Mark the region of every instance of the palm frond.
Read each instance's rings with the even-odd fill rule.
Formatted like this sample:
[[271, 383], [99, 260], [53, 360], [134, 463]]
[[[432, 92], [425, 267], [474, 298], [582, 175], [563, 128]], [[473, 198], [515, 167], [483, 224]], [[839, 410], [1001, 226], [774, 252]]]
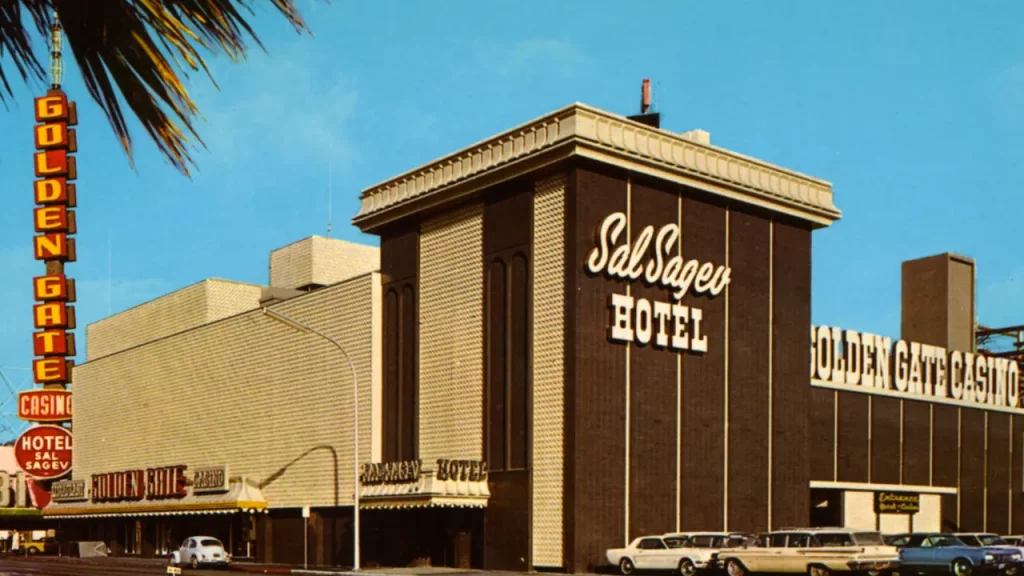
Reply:
[[[57, 0], [0, 0], [0, 57], [9, 54], [22, 80], [44, 79], [45, 71], [32, 49], [32, 36], [22, 23], [25, 10], [35, 23], [36, 33], [45, 38], [52, 23], [52, 12], [55, 8], [66, 35], [66, 46], [76, 60], [89, 94], [102, 109], [134, 168], [133, 143], [119, 98], [123, 96], [124, 102], [171, 164], [187, 175], [194, 164], [190, 151], [193, 144], [204, 145], [193, 124], [200, 113], [182, 81], [192, 72], [202, 71], [213, 81], [201, 51], [225, 54], [234, 61], [244, 58], [249, 40], [264, 49], [249, 23], [254, 14], [248, 0]], [[268, 0], [300, 34], [308, 30], [293, 0]], [[0, 101], [12, 96], [9, 79], [0, 60]]]

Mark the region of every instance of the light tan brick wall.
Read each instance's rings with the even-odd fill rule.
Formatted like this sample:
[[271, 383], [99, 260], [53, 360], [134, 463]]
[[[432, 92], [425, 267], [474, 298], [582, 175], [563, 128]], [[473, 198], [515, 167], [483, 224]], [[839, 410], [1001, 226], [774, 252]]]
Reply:
[[86, 344], [87, 362], [220, 319], [258, 307], [261, 290], [261, 286], [214, 279], [208, 279], [114, 315], [89, 325], [86, 329]]
[[558, 567], [563, 565], [563, 530], [564, 352], [565, 244], [564, 223], [565, 175], [557, 175], [537, 183], [534, 203], [533, 294], [533, 461], [533, 562], [535, 566]]
[[380, 266], [380, 256], [378, 247], [320, 237], [313, 237], [313, 254], [312, 275], [314, 283], [323, 284], [331, 284], [358, 275], [379, 270]]
[[251, 310], [258, 307], [262, 292], [262, 287], [258, 285], [248, 284], [212, 279], [205, 282], [207, 291], [206, 314], [206, 323], [212, 322]]
[[270, 256], [270, 285], [275, 287], [298, 288], [311, 284], [328, 285], [353, 277], [379, 270], [380, 264], [379, 248], [342, 240], [313, 236], [273, 251]]
[[432, 463], [438, 458], [482, 459], [483, 363], [482, 274], [482, 206], [478, 204], [424, 222], [421, 229], [420, 254], [419, 429], [419, 452], [425, 463]]
[[[191, 467], [228, 464], [231, 474], [241, 474], [267, 483], [263, 491], [271, 507], [351, 505], [353, 475], [353, 392], [350, 368], [336, 348], [315, 335], [296, 330], [254, 310], [78, 366], [73, 388], [76, 398], [74, 477], [87, 479], [95, 473], [183, 463]], [[372, 396], [379, 395], [380, 369], [372, 365], [379, 356], [379, 338], [373, 316], [380, 313], [380, 274], [372, 273], [277, 304], [271, 307], [335, 338], [347, 350], [357, 370], [360, 398], [360, 462], [371, 460]]]

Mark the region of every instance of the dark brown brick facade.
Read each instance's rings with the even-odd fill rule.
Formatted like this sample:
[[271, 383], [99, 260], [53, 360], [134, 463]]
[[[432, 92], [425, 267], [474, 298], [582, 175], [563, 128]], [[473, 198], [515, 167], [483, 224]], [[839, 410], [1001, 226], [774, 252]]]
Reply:
[[[626, 175], [584, 164], [571, 174], [569, 206], [574, 219], [571, 297], [576, 321], [572, 327], [571, 400], [566, 479], [575, 488], [566, 529], [569, 570], [591, 570], [603, 563], [604, 550], [638, 536], [676, 529], [676, 498], [680, 529], [720, 529], [767, 530], [771, 490], [773, 525], [806, 523], [809, 515], [807, 421], [810, 311], [810, 230], [772, 221], [766, 215], [728, 207], [694, 191]], [[683, 252], [685, 258], [725, 265], [732, 267], [727, 313], [725, 293], [712, 297], [687, 294], [680, 303], [702, 309], [707, 353], [680, 352], [634, 343], [628, 346], [629, 456], [627, 490], [626, 448], [627, 346], [608, 341], [610, 294], [626, 294], [627, 283], [587, 274], [584, 263], [595, 243], [595, 231], [605, 216], [617, 211], [630, 212], [630, 241], [648, 224], [657, 228], [677, 221], [681, 198]], [[631, 296], [672, 302], [669, 291], [638, 280], [628, 284]], [[775, 445], [772, 455], [773, 477], [768, 476], [769, 453], [765, 442], [770, 430]], [[769, 396], [777, 415], [769, 423]], [[679, 476], [673, 455], [679, 443]]]
[[[630, 523], [629, 536], [675, 531], [676, 519], [674, 499], [666, 506], [666, 494], [674, 496], [676, 489], [677, 417], [677, 362], [679, 355], [651, 345], [630, 347]], [[679, 208], [678, 194], [637, 183], [632, 183], [630, 222], [634, 238], [645, 226], [653, 226], [656, 230], [665, 224], [674, 221]], [[652, 300], [666, 300], [663, 289], [635, 281], [631, 287], [631, 295]], [[625, 346], [617, 346], [613, 353], [624, 353]]]
[[729, 264], [732, 269], [732, 279], [729, 290], [728, 337], [729, 362], [728, 423], [728, 529], [754, 532], [766, 530], [768, 526], [769, 456], [762, 443], [754, 440], [769, 434], [770, 364], [769, 350], [772, 334], [770, 328], [771, 303], [769, 299], [771, 272], [772, 224], [768, 219], [732, 209], [729, 216]]
[[773, 243], [773, 271], [772, 382], [773, 392], [772, 447], [772, 528], [805, 524], [809, 521], [809, 439], [816, 433], [808, 428], [809, 394], [806, 384], [810, 366], [809, 329], [811, 318], [811, 230], [779, 221], [774, 224]]

